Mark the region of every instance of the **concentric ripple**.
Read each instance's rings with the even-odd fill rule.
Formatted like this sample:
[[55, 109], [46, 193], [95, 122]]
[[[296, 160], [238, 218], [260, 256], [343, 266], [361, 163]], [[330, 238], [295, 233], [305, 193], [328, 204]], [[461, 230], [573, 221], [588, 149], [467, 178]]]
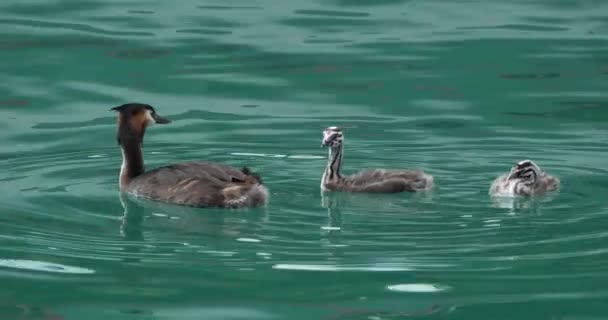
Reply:
[[[2, 2], [0, 129], [4, 139], [0, 149], [0, 277], [2, 281], [0, 318], [83, 319], [446, 319], [603, 319], [606, 314], [608, 256], [606, 159], [608, 155], [607, 46], [606, 3], [562, 1], [466, 2], [378, 0], [192, 2], [92, 1]], [[143, 145], [147, 168], [193, 160], [208, 160], [249, 167], [261, 175], [271, 191], [267, 208], [228, 211], [179, 207], [120, 196], [117, 185], [122, 156], [116, 142], [116, 114], [108, 109], [128, 101], [148, 102], [173, 123], [147, 128]], [[435, 190], [418, 194], [321, 194], [319, 186], [328, 151], [319, 147], [323, 128], [340, 125], [345, 135], [344, 175], [366, 168], [422, 168], [435, 177]], [[492, 198], [487, 194], [492, 180], [522, 159], [532, 159], [563, 182], [560, 191], [536, 198]]]

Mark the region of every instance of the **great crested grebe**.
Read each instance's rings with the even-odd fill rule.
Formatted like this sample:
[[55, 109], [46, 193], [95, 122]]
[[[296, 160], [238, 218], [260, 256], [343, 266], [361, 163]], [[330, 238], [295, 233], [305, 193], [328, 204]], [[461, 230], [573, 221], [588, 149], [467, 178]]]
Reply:
[[142, 150], [143, 138], [147, 126], [154, 123], [166, 124], [171, 121], [158, 115], [151, 105], [137, 103], [128, 103], [110, 109], [119, 112], [118, 118], [117, 139], [122, 151], [122, 164], [119, 181], [120, 191], [152, 200], [188, 206], [201, 207], [220, 207], [235, 208], [261, 206], [266, 204], [268, 197], [268, 190], [263, 184], [261, 178], [245, 167], [241, 170], [221, 163], [205, 162], [193, 162], [170, 165], [145, 172]]
[[500, 176], [493, 181], [489, 193], [495, 196], [525, 196], [540, 195], [558, 189], [560, 185], [560, 181], [557, 177], [546, 174], [537, 164], [530, 160], [524, 160], [515, 164], [509, 173]]
[[342, 176], [340, 171], [342, 166], [343, 156], [343, 146], [344, 136], [342, 130], [337, 127], [328, 127], [323, 132], [322, 147], [329, 147], [329, 156], [327, 166], [323, 174], [321, 182], [321, 190], [326, 191], [361, 192], [374, 193], [394, 193], [407, 191], [412, 192], [430, 190], [433, 186], [433, 177], [420, 170], [396, 170], [374, 169], [366, 170], [350, 176]]

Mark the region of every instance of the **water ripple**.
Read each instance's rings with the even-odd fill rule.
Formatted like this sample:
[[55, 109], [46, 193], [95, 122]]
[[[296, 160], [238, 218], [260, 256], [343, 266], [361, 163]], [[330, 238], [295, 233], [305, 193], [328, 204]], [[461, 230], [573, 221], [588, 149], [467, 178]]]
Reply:
[[96, 271], [84, 268], [83, 268], [52, 263], [40, 261], [22, 260], [0, 259], [0, 267], [17, 269], [24, 270], [37, 271], [57, 273], [78, 274], [91, 274]]
[[[3, 3], [1, 9], [3, 69], [0, 102], [4, 143], [0, 145], [0, 277], [11, 293], [1, 296], [8, 306], [24, 306], [37, 301], [65, 317], [83, 318], [82, 314], [122, 317], [228, 317], [308, 319], [363, 319], [428, 317], [473, 319], [565, 317], [599, 319], [607, 313], [605, 283], [608, 233], [603, 230], [608, 213], [603, 194], [608, 193], [606, 73], [608, 69], [605, 4], [564, 1], [465, 2], [381, 0], [335, 0], [328, 2], [216, 1], [154, 2], [146, 1], [61, 1], [50, 3]], [[186, 208], [125, 198], [117, 192], [121, 157], [116, 141], [116, 115], [108, 108], [130, 100], [149, 103], [174, 122], [147, 129], [144, 150], [147, 168], [184, 161], [209, 160], [250, 167], [263, 177], [272, 194], [267, 208], [236, 211]], [[323, 128], [334, 124], [344, 128], [344, 174], [367, 168], [422, 168], [435, 176], [436, 189], [424, 194], [371, 195], [361, 194], [321, 194], [319, 187], [328, 151], [319, 147]], [[560, 191], [536, 198], [491, 199], [488, 194], [491, 181], [518, 161], [530, 158], [563, 181]], [[6, 310], [0, 307], [0, 318], [14, 318]]]

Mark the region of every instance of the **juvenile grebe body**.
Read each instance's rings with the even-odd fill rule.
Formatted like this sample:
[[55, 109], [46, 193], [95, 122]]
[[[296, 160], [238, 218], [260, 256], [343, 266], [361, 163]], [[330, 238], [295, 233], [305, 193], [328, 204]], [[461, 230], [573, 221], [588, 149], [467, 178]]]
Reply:
[[214, 207], [237, 208], [261, 206], [267, 204], [268, 190], [264, 185], [261, 178], [246, 167], [239, 169], [224, 164], [204, 161], [183, 163], [160, 167], [150, 171], [145, 171], [142, 149], [144, 135], [147, 127], [152, 124], [167, 124], [171, 121], [158, 115], [151, 105], [137, 103], [128, 103], [111, 109], [119, 113], [118, 117], [117, 140], [122, 152], [122, 164], [119, 179], [120, 191], [152, 200], [181, 205], [199, 207]]
[[560, 180], [556, 177], [545, 173], [537, 164], [530, 160], [524, 160], [515, 164], [511, 169], [509, 173], [498, 176], [492, 183], [489, 192], [490, 195], [502, 197], [525, 196], [541, 195], [547, 192], [554, 191], [560, 187]]
[[425, 191], [431, 189], [434, 183], [433, 177], [421, 170], [400, 170], [372, 169], [364, 170], [350, 176], [342, 176], [341, 171], [344, 153], [343, 149], [344, 135], [341, 129], [337, 127], [328, 127], [323, 132], [323, 138], [321, 146], [329, 149], [328, 163], [321, 179], [321, 191], [328, 191], [356, 192], [375, 193], [386, 193], [409, 192]]

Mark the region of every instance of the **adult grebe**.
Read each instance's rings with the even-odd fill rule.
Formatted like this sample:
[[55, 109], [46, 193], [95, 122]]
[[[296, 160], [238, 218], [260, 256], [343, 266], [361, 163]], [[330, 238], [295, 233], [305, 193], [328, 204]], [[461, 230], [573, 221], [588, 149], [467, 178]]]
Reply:
[[171, 121], [158, 115], [151, 105], [136, 103], [128, 103], [110, 109], [119, 112], [118, 118], [117, 141], [121, 148], [123, 161], [120, 173], [119, 185], [121, 191], [153, 200], [181, 205], [199, 207], [226, 207], [230, 208], [251, 207], [265, 205], [268, 198], [268, 192], [261, 179], [258, 175], [253, 173], [246, 167], [240, 170], [224, 164], [209, 162], [190, 162], [161, 167], [145, 173], [142, 150], [143, 138], [147, 126], [154, 123], [167, 124]]
[[374, 169], [362, 171], [354, 175], [343, 177], [340, 172], [343, 159], [343, 146], [344, 136], [342, 130], [337, 127], [329, 127], [324, 130], [323, 134], [322, 147], [329, 147], [329, 153], [328, 163], [322, 177], [321, 188], [324, 191], [365, 192], [372, 193], [394, 193], [407, 191], [411, 192], [428, 190], [433, 187], [433, 177], [420, 170], [396, 170]]
[[558, 189], [560, 185], [560, 181], [558, 178], [545, 173], [541, 169], [537, 164], [530, 160], [523, 160], [514, 165], [509, 173], [500, 176], [493, 181], [489, 193], [495, 196], [514, 196], [518, 195], [525, 196], [539, 195]]

